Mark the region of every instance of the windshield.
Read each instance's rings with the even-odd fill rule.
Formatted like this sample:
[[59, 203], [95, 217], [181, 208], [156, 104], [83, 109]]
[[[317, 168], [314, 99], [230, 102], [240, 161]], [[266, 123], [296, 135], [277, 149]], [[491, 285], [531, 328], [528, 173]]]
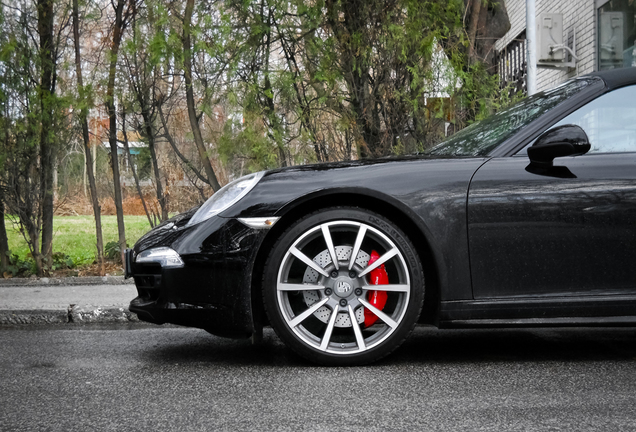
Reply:
[[454, 135], [449, 139], [430, 149], [425, 154], [445, 156], [485, 156], [514, 134], [546, 112], [596, 81], [594, 78], [572, 80], [552, 89], [539, 93], [527, 98], [512, 106], [466, 128]]

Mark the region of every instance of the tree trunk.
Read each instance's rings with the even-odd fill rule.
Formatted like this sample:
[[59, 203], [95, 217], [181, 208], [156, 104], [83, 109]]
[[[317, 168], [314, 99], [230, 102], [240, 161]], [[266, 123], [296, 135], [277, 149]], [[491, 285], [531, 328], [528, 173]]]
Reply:
[[[124, 54], [129, 71], [131, 88], [139, 105], [143, 122], [140, 128], [141, 135], [145, 138], [150, 152], [153, 171], [155, 179], [157, 200], [161, 210], [160, 221], [168, 220], [168, 202], [163, 190], [162, 176], [159, 168], [156, 147], [156, 117], [154, 91], [157, 87], [156, 82], [157, 77], [155, 67], [149, 68], [146, 64], [146, 59], [142, 54], [141, 58], [134, 56], [132, 65]], [[133, 172], [139, 193], [145, 208], [143, 198], [128, 146], [128, 140], [125, 136], [125, 150]], [[136, 20], [136, 9], [133, 15], [132, 35], [135, 45], [137, 40], [138, 26]], [[152, 8], [148, 8], [148, 21], [154, 23], [154, 16]], [[125, 132], [125, 120], [126, 110], [122, 110], [123, 131]], [[152, 80], [147, 79], [151, 76]]]
[[[9, 250], [5, 222], [5, 196], [2, 188], [0, 186], [0, 278], [6, 270], [9, 263], [8, 254]], [[0, 135], [3, 139], [2, 145], [7, 153], [2, 154], [5, 165], [10, 157], [6, 154], [10, 152], [9, 147], [9, 135], [6, 130], [1, 130]], [[6, 174], [9, 179], [11, 174], [7, 175], [7, 170], [3, 170], [2, 175], [0, 175], [0, 181], [5, 184]], [[4, 124], [4, 113], [0, 111], [0, 124]]]
[[[277, 114], [274, 102], [274, 93], [270, 79], [270, 68], [269, 63], [270, 57], [271, 35], [271, 11], [268, 12], [266, 21], [264, 15], [264, 9], [262, 6], [261, 11], [261, 20], [267, 24], [267, 31], [265, 35], [265, 41], [262, 61], [264, 65], [264, 87], [263, 92], [265, 96], [265, 101], [264, 105], [266, 112], [266, 116], [269, 127], [269, 136], [276, 144], [279, 154], [279, 166], [284, 167], [288, 166], [283, 137], [282, 126]], [[263, 7], [265, 4], [261, 3]]]
[[100, 275], [105, 275], [103, 249], [103, 243], [101, 219], [101, 210], [98, 199], [96, 184], [93, 168], [88, 125], [87, 117], [88, 111], [86, 104], [82, 73], [79, 34], [79, 11], [78, 0], [73, 0], [73, 30], [77, 81], [81, 106], [79, 117], [82, 129], [82, 134], [84, 146], [85, 162], [84, 172], [88, 179], [92, 204], [96, 226], [96, 237], [97, 261], [100, 267]]
[[106, 101], [105, 104], [109, 117], [109, 143], [111, 151], [111, 165], [113, 173], [113, 177], [115, 197], [115, 205], [117, 217], [118, 231], [118, 240], [121, 259], [122, 263], [124, 262], [124, 253], [126, 246], [124, 218], [123, 217], [123, 205], [118, 158], [117, 135], [117, 123], [114, 96], [115, 77], [118, 54], [125, 23], [123, 16], [124, 5], [126, 0], [118, 0], [115, 9], [116, 15], [110, 52], [109, 76], [108, 80]]
[[370, 67], [355, 39], [354, 35], [364, 34], [368, 26], [367, 17], [368, 8], [373, 7], [372, 5], [351, 0], [342, 1], [326, 0], [327, 21], [340, 46], [340, 60], [345, 82], [350, 96], [353, 119], [356, 125], [355, 129], [358, 153], [361, 158], [377, 157], [383, 154], [379, 115], [376, 105], [373, 90], [370, 85]]
[[0, 278], [6, 270], [9, 263], [8, 260], [8, 254], [9, 250], [5, 222], [5, 215], [4, 196], [0, 193]]
[[474, 63], [476, 60], [475, 52], [476, 38], [479, 20], [480, 14], [481, 12], [482, 0], [474, 0], [471, 5], [470, 21], [469, 32], [469, 49], [468, 58], [470, 63]]
[[209, 183], [215, 192], [220, 189], [220, 185], [212, 167], [209, 156], [205, 147], [199, 125], [196, 113], [192, 79], [192, 59], [191, 36], [191, 24], [194, 5], [194, 0], [187, 0], [185, 10], [183, 26], [183, 36], [184, 68], [184, 75], [186, 86], [186, 100], [189, 119], [197, 149], [203, 164]]
[[156, 140], [152, 117], [146, 108], [142, 108], [142, 117], [144, 121], [144, 134], [148, 141], [148, 145], [151, 156], [151, 160], [155, 177], [157, 199], [160, 205], [161, 211], [161, 221], [168, 220], [168, 205], [166, 197], [164, 193], [161, 178], [155, 144]]
[[54, 154], [51, 136], [53, 129], [53, 113], [54, 77], [55, 62], [53, 48], [54, 41], [53, 36], [53, 0], [38, 0], [37, 6], [38, 16], [38, 26], [41, 69], [39, 94], [41, 113], [41, 123], [39, 143], [40, 147], [40, 201], [42, 208], [42, 262], [43, 266], [38, 268], [38, 275], [43, 276], [45, 268], [51, 265], [53, 230], [53, 170]]
[[[476, 62], [481, 62], [486, 66], [489, 74], [497, 74], [495, 43], [508, 32], [511, 26], [505, 2], [501, 1], [496, 2], [481, 0], [464, 0], [464, 27], [468, 35], [469, 43], [465, 48], [459, 47], [469, 60], [464, 67], [465, 69]], [[459, 42], [457, 38], [452, 37], [447, 40], [440, 39], [441, 47], [454, 46]]]
[[190, 170], [192, 170], [196, 177], [203, 182], [209, 185], [208, 179], [195, 167], [193, 163], [180, 152], [177, 145], [174, 140], [169, 130], [168, 125], [162, 110], [161, 101], [157, 104], [157, 107], [164, 132], [163, 137], [168, 141], [172, 148], [175, 153]]
[[140, 185], [139, 179], [134, 165], [131, 157], [130, 152], [126, 129], [126, 114], [124, 110], [122, 113], [122, 130], [124, 141], [125, 152], [129, 162], [130, 166], [135, 182], [136, 187], [146, 215], [150, 225], [153, 229], [155, 225], [151, 217], [146, 204]]

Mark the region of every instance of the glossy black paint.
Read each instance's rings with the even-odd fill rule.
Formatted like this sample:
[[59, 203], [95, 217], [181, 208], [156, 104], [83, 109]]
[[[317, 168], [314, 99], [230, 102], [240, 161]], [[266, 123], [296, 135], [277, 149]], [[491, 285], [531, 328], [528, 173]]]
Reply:
[[559, 157], [574, 156], [579, 156], [588, 152], [591, 147], [587, 135], [583, 129], [576, 125], [563, 125], [551, 129], [542, 134], [531, 147], [528, 148], [527, 152], [532, 165], [537, 165], [542, 168], [549, 168], [553, 166], [554, 159]]
[[562, 179], [532, 174], [525, 171], [527, 159], [523, 157], [497, 158], [491, 160], [478, 170], [471, 182], [468, 205], [468, 222], [473, 290], [475, 299], [543, 295], [636, 294], [636, 201], [636, 154], [592, 154], [584, 157], [559, 158], [556, 163], [565, 166], [575, 174], [576, 178]]
[[[387, 159], [370, 162], [347, 164], [323, 164], [316, 169], [305, 166], [268, 173], [247, 197], [225, 213], [225, 217], [281, 216], [282, 226], [286, 223], [286, 216], [303, 205], [313, 204], [312, 208], [324, 208], [336, 205], [358, 204], [375, 206], [374, 210], [387, 215], [399, 213], [410, 220], [417, 229], [424, 233], [428, 246], [435, 252], [438, 275], [444, 286], [457, 287], [454, 291], [444, 290], [444, 299], [471, 298], [466, 236], [466, 193], [471, 176], [485, 160], [480, 158], [452, 159], [428, 159], [420, 157], [407, 159]], [[270, 203], [266, 207], [260, 203]]]
[[[142, 319], [159, 323], [168, 322], [204, 328], [216, 334], [238, 337], [259, 332], [261, 304], [260, 284], [264, 262], [274, 241], [295, 219], [309, 212], [336, 206], [359, 206], [382, 214], [399, 225], [412, 239], [425, 266], [427, 303], [423, 319], [445, 327], [632, 323], [636, 310], [636, 154], [600, 154], [556, 158], [548, 169], [532, 170], [527, 155], [513, 156], [568, 114], [607, 91], [636, 82], [634, 70], [602, 73], [598, 82], [531, 123], [484, 158], [437, 158], [420, 156], [311, 165], [269, 171], [249, 194], [220, 215], [191, 228], [185, 225], [195, 210], [178, 216], [151, 231], [135, 245], [134, 254], [155, 246], [170, 246], [179, 253], [186, 264], [183, 269], [162, 269], [132, 264], [131, 269], [140, 295], [130, 306]], [[281, 217], [271, 230], [256, 230], [239, 223], [238, 217]]]
[[[193, 227], [176, 227], [171, 225], [171, 221], [147, 234], [135, 246], [134, 251], [138, 253], [151, 247], [170, 246], [181, 255], [186, 265], [186, 269], [162, 270], [160, 297], [152, 304], [146, 303], [143, 309], [162, 316], [161, 322], [183, 323], [183, 318], [170, 318], [172, 311], [182, 305], [206, 308], [210, 315], [218, 315], [224, 307], [234, 310], [232, 317], [224, 316], [221, 330], [209, 327], [208, 322], [199, 324], [213, 333], [227, 335], [234, 327], [241, 335], [254, 330], [254, 306], [251, 301], [250, 289], [255, 278], [260, 279], [261, 275], [252, 273], [259, 247], [266, 235], [276, 233], [247, 228], [235, 219], [239, 217], [281, 216], [280, 227], [294, 220], [285, 218], [296, 209], [310, 203], [322, 207], [356, 203], [379, 206], [379, 212], [399, 212], [409, 218], [417, 229], [426, 234], [429, 248], [434, 250], [439, 279], [444, 285], [458, 287], [455, 291], [443, 291], [448, 297], [443, 299], [471, 298], [466, 236], [466, 194], [470, 177], [486, 159], [430, 159], [420, 157], [319, 165], [317, 168], [305, 166], [269, 172], [248, 195], [225, 213]], [[395, 175], [396, 170], [411, 180], [405, 184], [402, 178]], [[140, 313], [142, 307], [135, 303], [130, 310]], [[133, 272], [136, 276], [140, 270], [133, 266]]]
[[150, 265], [132, 264], [132, 270], [140, 296], [131, 303], [130, 310], [137, 313], [141, 319], [160, 324], [167, 322], [204, 328], [214, 334], [231, 337], [244, 337], [253, 333], [254, 327], [249, 289], [244, 289], [251, 284], [251, 270], [258, 247], [265, 232], [248, 228], [236, 220], [219, 217], [192, 227], [174, 228], [168, 221], [167, 228], [153, 230], [141, 239], [133, 250], [138, 253], [146, 248], [165, 246], [171, 247], [180, 254], [185, 264], [183, 268], [163, 269]]

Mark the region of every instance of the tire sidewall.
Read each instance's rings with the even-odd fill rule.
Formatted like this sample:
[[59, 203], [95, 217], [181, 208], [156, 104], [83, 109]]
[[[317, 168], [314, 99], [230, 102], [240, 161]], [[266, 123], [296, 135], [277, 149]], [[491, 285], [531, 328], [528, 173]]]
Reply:
[[[291, 348], [302, 356], [312, 361], [329, 365], [349, 365], [370, 363], [387, 355], [398, 347], [411, 332], [419, 317], [424, 297], [424, 278], [421, 264], [413, 245], [403, 232], [393, 223], [383, 216], [373, 212], [356, 208], [338, 207], [323, 210], [307, 215], [293, 224], [283, 233], [275, 244], [266, 263], [263, 278], [263, 295], [266, 312], [272, 326], [279, 337]], [[377, 229], [389, 237], [400, 250], [408, 268], [411, 291], [405, 313], [400, 323], [390, 336], [379, 345], [360, 353], [345, 355], [341, 355], [324, 352], [311, 347], [302, 342], [288, 325], [282, 314], [278, 303], [277, 280], [280, 267], [286, 253], [294, 242], [303, 234], [317, 225], [338, 220], [346, 220], [364, 223]]]

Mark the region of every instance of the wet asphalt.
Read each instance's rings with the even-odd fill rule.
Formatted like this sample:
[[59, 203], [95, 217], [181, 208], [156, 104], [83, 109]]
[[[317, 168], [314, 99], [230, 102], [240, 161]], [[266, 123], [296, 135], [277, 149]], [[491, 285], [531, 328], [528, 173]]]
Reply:
[[268, 328], [263, 343], [255, 347], [247, 340], [231, 340], [211, 336], [202, 330], [134, 324], [88, 324], [84, 325], [4, 326], [0, 330], [0, 431], [140, 430], [221, 431], [253, 430], [272, 431], [337, 431], [344, 430], [377, 431], [636, 431], [636, 329], [447, 330], [419, 327], [403, 347], [383, 361], [367, 367], [331, 368], [314, 366], [291, 353]]

